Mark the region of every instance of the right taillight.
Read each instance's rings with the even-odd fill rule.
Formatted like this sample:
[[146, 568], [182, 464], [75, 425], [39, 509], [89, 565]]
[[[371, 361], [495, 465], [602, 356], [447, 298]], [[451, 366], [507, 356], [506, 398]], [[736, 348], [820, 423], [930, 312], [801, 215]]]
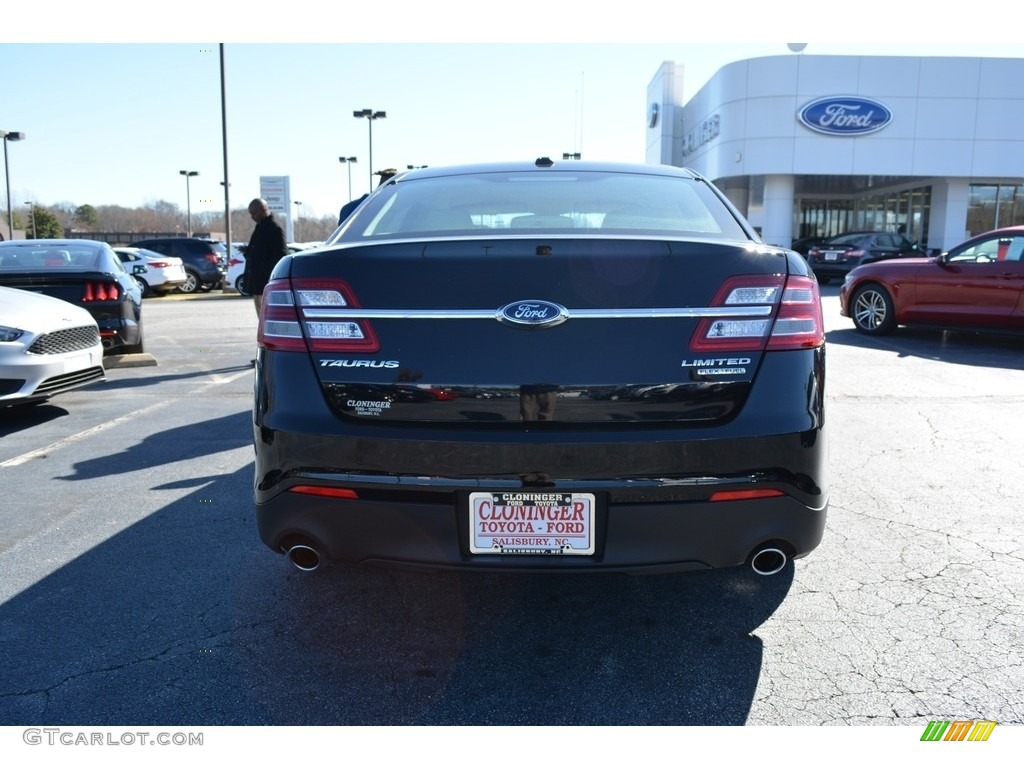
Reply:
[[768, 350], [815, 348], [824, 345], [823, 319], [818, 284], [812, 277], [789, 276], [786, 281], [779, 310], [767, 344]]
[[267, 349], [318, 352], [354, 352], [371, 353], [380, 350], [379, 342], [372, 326], [368, 320], [350, 317], [349, 311], [360, 306], [349, 285], [337, 279], [273, 279], [263, 292], [257, 344]]
[[696, 353], [754, 351], [811, 348], [824, 344], [823, 320], [817, 283], [813, 278], [800, 276], [766, 275], [736, 277], [726, 281], [712, 301], [712, 306], [721, 316], [701, 320], [691, 339], [690, 348]]

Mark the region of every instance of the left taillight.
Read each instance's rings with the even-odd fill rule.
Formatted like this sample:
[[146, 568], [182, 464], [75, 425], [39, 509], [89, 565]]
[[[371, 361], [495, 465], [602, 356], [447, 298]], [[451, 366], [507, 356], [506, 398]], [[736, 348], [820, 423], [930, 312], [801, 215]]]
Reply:
[[272, 280], [263, 292], [258, 333], [258, 345], [267, 349], [290, 351], [329, 352], [355, 352], [370, 353], [378, 351], [380, 346], [376, 333], [368, 320], [352, 317], [349, 311], [360, 306], [349, 285], [339, 280], [302, 278]]

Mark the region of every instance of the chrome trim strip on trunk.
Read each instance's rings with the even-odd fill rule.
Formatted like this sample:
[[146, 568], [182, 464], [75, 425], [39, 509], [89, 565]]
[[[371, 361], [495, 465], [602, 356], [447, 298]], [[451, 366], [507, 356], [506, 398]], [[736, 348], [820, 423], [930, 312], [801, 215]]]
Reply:
[[[773, 313], [774, 305], [681, 308], [632, 308], [610, 309], [567, 309], [569, 319], [695, 318], [718, 317], [766, 317]], [[398, 309], [326, 308], [302, 307], [303, 316], [308, 319], [435, 319], [461, 320], [498, 319], [499, 311], [486, 309], [464, 310], [402, 310]]]

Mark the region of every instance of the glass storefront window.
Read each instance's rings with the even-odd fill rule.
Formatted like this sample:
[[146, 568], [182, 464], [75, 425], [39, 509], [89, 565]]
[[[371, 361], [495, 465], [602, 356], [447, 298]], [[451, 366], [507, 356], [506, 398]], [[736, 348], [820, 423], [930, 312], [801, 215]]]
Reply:
[[971, 236], [1002, 227], [1024, 225], [1024, 185], [1015, 185], [976, 184], [970, 186], [968, 202], [967, 229]]
[[925, 245], [927, 241], [927, 224], [930, 201], [930, 187], [920, 188], [870, 196], [855, 199], [801, 200], [799, 218], [797, 230], [801, 237], [814, 236], [829, 237], [849, 231], [874, 231], [897, 232], [905, 236], [910, 241]]
[[971, 185], [968, 196], [967, 231], [972, 236], [995, 228], [996, 214], [996, 201], [998, 190], [998, 185]]

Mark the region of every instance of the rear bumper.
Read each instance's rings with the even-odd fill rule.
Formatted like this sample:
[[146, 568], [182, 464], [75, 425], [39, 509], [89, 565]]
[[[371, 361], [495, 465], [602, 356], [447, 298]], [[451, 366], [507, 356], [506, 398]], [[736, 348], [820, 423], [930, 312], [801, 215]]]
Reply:
[[125, 347], [138, 345], [142, 340], [141, 324], [137, 321], [120, 318], [106, 318], [97, 320], [103, 347], [106, 354], [115, 353]]
[[[716, 427], [626, 428], [477, 429], [418, 425], [371, 425], [343, 420], [331, 413], [311, 366], [260, 350], [254, 408], [255, 510], [260, 537], [269, 548], [282, 553], [298, 543], [313, 547], [324, 559], [438, 570], [668, 572], [740, 565], [766, 543], [794, 558], [809, 554], [822, 539], [827, 509], [827, 446], [823, 405], [824, 350], [783, 353], [765, 360], [764, 381], [802, 382], [801, 386], [754, 387], [739, 417]], [[594, 551], [593, 555], [482, 555], [469, 553], [469, 493], [476, 491], [544, 490], [595, 494]], [[781, 491], [782, 495], [748, 500], [711, 501], [715, 491]], [[315, 496], [290, 490], [299, 485], [350, 491], [353, 498]], [[797, 376], [778, 377], [781, 367]]]
[[196, 273], [200, 281], [205, 284], [217, 283], [222, 281], [226, 276], [226, 270], [206, 263], [202, 265], [192, 264], [186, 264], [186, 271], [190, 270]]
[[819, 280], [824, 279], [843, 279], [857, 264], [835, 263], [811, 263], [810, 265], [814, 274]]
[[399, 499], [359, 500], [332, 499], [285, 492], [255, 505], [260, 537], [271, 548], [283, 553], [296, 544], [310, 546], [326, 559], [365, 564], [434, 570], [626, 572], [669, 572], [733, 566], [748, 562], [753, 553], [766, 546], [780, 548], [789, 558], [802, 557], [821, 542], [826, 518], [826, 507], [812, 508], [788, 496], [748, 501], [713, 502], [699, 501], [615, 503], [613, 493], [598, 491], [595, 524], [595, 554], [586, 556], [560, 555], [478, 555], [469, 552], [468, 491], [460, 490], [438, 495], [435, 501]]

